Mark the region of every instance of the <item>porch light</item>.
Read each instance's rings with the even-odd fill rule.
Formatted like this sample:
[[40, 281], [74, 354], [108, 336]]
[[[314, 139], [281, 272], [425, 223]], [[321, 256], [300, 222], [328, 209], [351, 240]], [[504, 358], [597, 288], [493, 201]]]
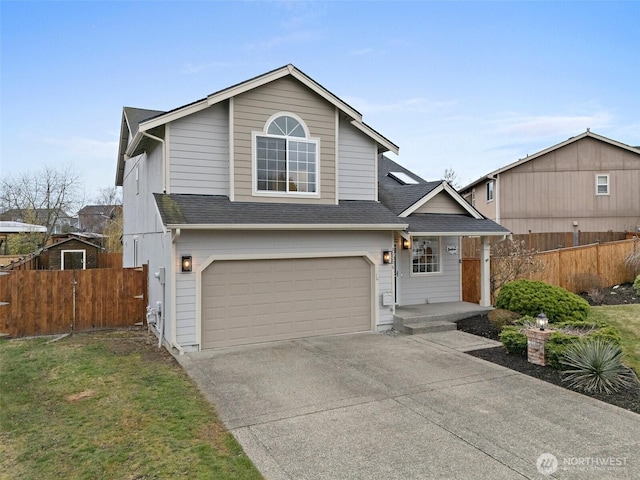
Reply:
[[411, 245], [410, 243], [410, 239], [406, 238], [403, 238], [402, 241], [402, 247], [404, 250], [408, 250], [409, 249]]
[[392, 252], [389, 250], [383, 250], [383, 257], [382, 255], [383, 263], [386, 264], [390, 264], [392, 261]]
[[542, 312], [536, 316], [536, 326], [542, 331], [544, 331], [548, 323], [548, 319], [546, 315]]
[[181, 271], [184, 272], [191, 272], [192, 270], [192, 256], [188, 255], [189, 256], [182, 256], [181, 267]]

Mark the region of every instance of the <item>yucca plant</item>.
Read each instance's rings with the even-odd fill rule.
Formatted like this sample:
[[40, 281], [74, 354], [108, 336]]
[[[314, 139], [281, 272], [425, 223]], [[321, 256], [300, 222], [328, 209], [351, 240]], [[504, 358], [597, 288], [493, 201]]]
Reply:
[[580, 341], [576, 341], [567, 348], [560, 362], [565, 369], [562, 372], [562, 379], [571, 386], [592, 393], [596, 392], [609, 394], [631, 385], [638, 380], [633, 371], [622, 364], [622, 350], [618, 345], [602, 338], [587, 338]]

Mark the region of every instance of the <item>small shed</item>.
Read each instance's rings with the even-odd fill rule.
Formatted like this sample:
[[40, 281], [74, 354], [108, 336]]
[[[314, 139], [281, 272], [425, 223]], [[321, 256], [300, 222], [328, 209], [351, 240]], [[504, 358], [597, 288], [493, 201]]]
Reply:
[[76, 238], [69, 238], [43, 248], [38, 259], [38, 268], [45, 270], [52, 270], [89, 269], [98, 268], [98, 255], [103, 249], [99, 246], [89, 242]]

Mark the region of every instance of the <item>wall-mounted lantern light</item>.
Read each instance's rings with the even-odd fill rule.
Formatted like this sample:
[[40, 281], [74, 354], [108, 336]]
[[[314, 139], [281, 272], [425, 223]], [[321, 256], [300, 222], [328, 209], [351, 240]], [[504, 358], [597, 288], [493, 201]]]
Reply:
[[181, 271], [184, 272], [191, 272], [192, 270], [192, 256], [188, 255], [184, 255], [186, 256], [182, 256], [181, 267]]
[[548, 319], [546, 315], [542, 312], [536, 316], [536, 326], [542, 331], [544, 331], [548, 323]]
[[392, 252], [389, 250], [383, 250], [382, 254], [383, 263], [386, 264], [390, 264], [392, 261]]
[[407, 238], [403, 238], [402, 241], [402, 247], [404, 250], [408, 250], [410, 248], [411, 244], [410, 239]]

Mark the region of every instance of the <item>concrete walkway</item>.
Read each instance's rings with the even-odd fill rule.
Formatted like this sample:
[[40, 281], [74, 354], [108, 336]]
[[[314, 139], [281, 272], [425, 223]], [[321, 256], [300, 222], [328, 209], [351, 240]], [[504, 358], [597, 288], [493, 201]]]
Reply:
[[458, 331], [409, 336], [372, 333], [323, 337], [205, 351], [179, 357], [180, 362], [210, 400], [216, 404], [220, 416], [266, 479], [397, 479], [640, 478], [640, 416], [470, 356], [461, 351], [492, 343]]

